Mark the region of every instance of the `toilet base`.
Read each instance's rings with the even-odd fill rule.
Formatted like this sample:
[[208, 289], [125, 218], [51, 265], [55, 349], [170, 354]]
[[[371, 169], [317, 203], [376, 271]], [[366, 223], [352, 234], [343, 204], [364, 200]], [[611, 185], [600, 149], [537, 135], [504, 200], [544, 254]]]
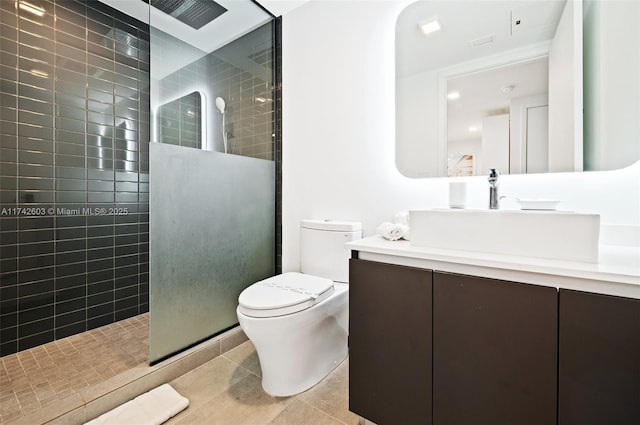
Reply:
[[323, 379], [348, 356], [348, 285], [336, 283], [333, 295], [320, 303], [300, 312], [283, 316], [264, 318], [253, 318], [237, 312], [240, 326], [254, 345], [259, 358], [262, 370], [262, 385], [265, 391], [274, 396], [291, 396], [311, 388]]

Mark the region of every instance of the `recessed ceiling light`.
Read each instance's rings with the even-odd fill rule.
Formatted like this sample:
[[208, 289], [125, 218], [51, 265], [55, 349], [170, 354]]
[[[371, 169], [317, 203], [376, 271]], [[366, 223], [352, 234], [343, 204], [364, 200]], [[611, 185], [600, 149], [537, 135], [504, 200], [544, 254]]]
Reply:
[[425, 35], [427, 35], [438, 31], [442, 28], [437, 18], [432, 18], [418, 24], [419, 27]]
[[470, 126], [469, 128], [469, 132], [477, 132], [478, 130], [479, 129], [475, 126]]
[[38, 16], [40, 17], [44, 16], [45, 12], [44, 8], [39, 7], [27, 2], [21, 1], [18, 4], [19, 8], [23, 10]]
[[452, 91], [447, 94], [447, 98], [450, 100], [455, 100], [460, 98], [460, 93], [456, 91]]

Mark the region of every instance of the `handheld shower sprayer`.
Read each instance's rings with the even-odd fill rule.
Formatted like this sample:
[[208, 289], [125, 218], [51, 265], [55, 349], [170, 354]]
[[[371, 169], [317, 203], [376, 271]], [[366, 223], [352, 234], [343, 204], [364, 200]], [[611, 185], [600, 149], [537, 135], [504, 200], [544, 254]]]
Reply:
[[228, 153], [227, 150], [227, 136], [225, 128], [225, 113], [226, 105], [225, 100], [221, 97], [216, 97], [215, 102], [216, 106], [221, 113], [222, 115], [222, 126], [221, 124], [224, 147], [224, 153]]
[[216, 107], [219, 109], [222, 114], [224, 114], [226, 105], [225, 100], [221, 97], [217, 97], [215, 100]]

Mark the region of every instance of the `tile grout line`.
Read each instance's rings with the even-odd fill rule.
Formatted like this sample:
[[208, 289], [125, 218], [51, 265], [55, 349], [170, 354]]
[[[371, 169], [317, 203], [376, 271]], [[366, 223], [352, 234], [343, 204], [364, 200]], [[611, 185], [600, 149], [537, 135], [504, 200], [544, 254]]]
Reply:
[[245, 367], [241, 364], [222, 354], [221, 357], [223, 357], [230, 362], [240, 368], [246, 371], [250, 374], [256, 377], [261, 378], [261, 375], [256, 374], [256, 373], [248, 368]]

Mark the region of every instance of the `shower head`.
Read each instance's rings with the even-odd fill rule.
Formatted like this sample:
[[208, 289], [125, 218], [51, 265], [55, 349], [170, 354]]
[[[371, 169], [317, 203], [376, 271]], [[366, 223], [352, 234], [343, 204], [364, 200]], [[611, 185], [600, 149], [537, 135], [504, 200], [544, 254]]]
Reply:
[[226, 105], [224, 99], [221, 97], [217, 97], [215, 100], [216, 107], [220, 110], [220, 112], [224, 114]]

